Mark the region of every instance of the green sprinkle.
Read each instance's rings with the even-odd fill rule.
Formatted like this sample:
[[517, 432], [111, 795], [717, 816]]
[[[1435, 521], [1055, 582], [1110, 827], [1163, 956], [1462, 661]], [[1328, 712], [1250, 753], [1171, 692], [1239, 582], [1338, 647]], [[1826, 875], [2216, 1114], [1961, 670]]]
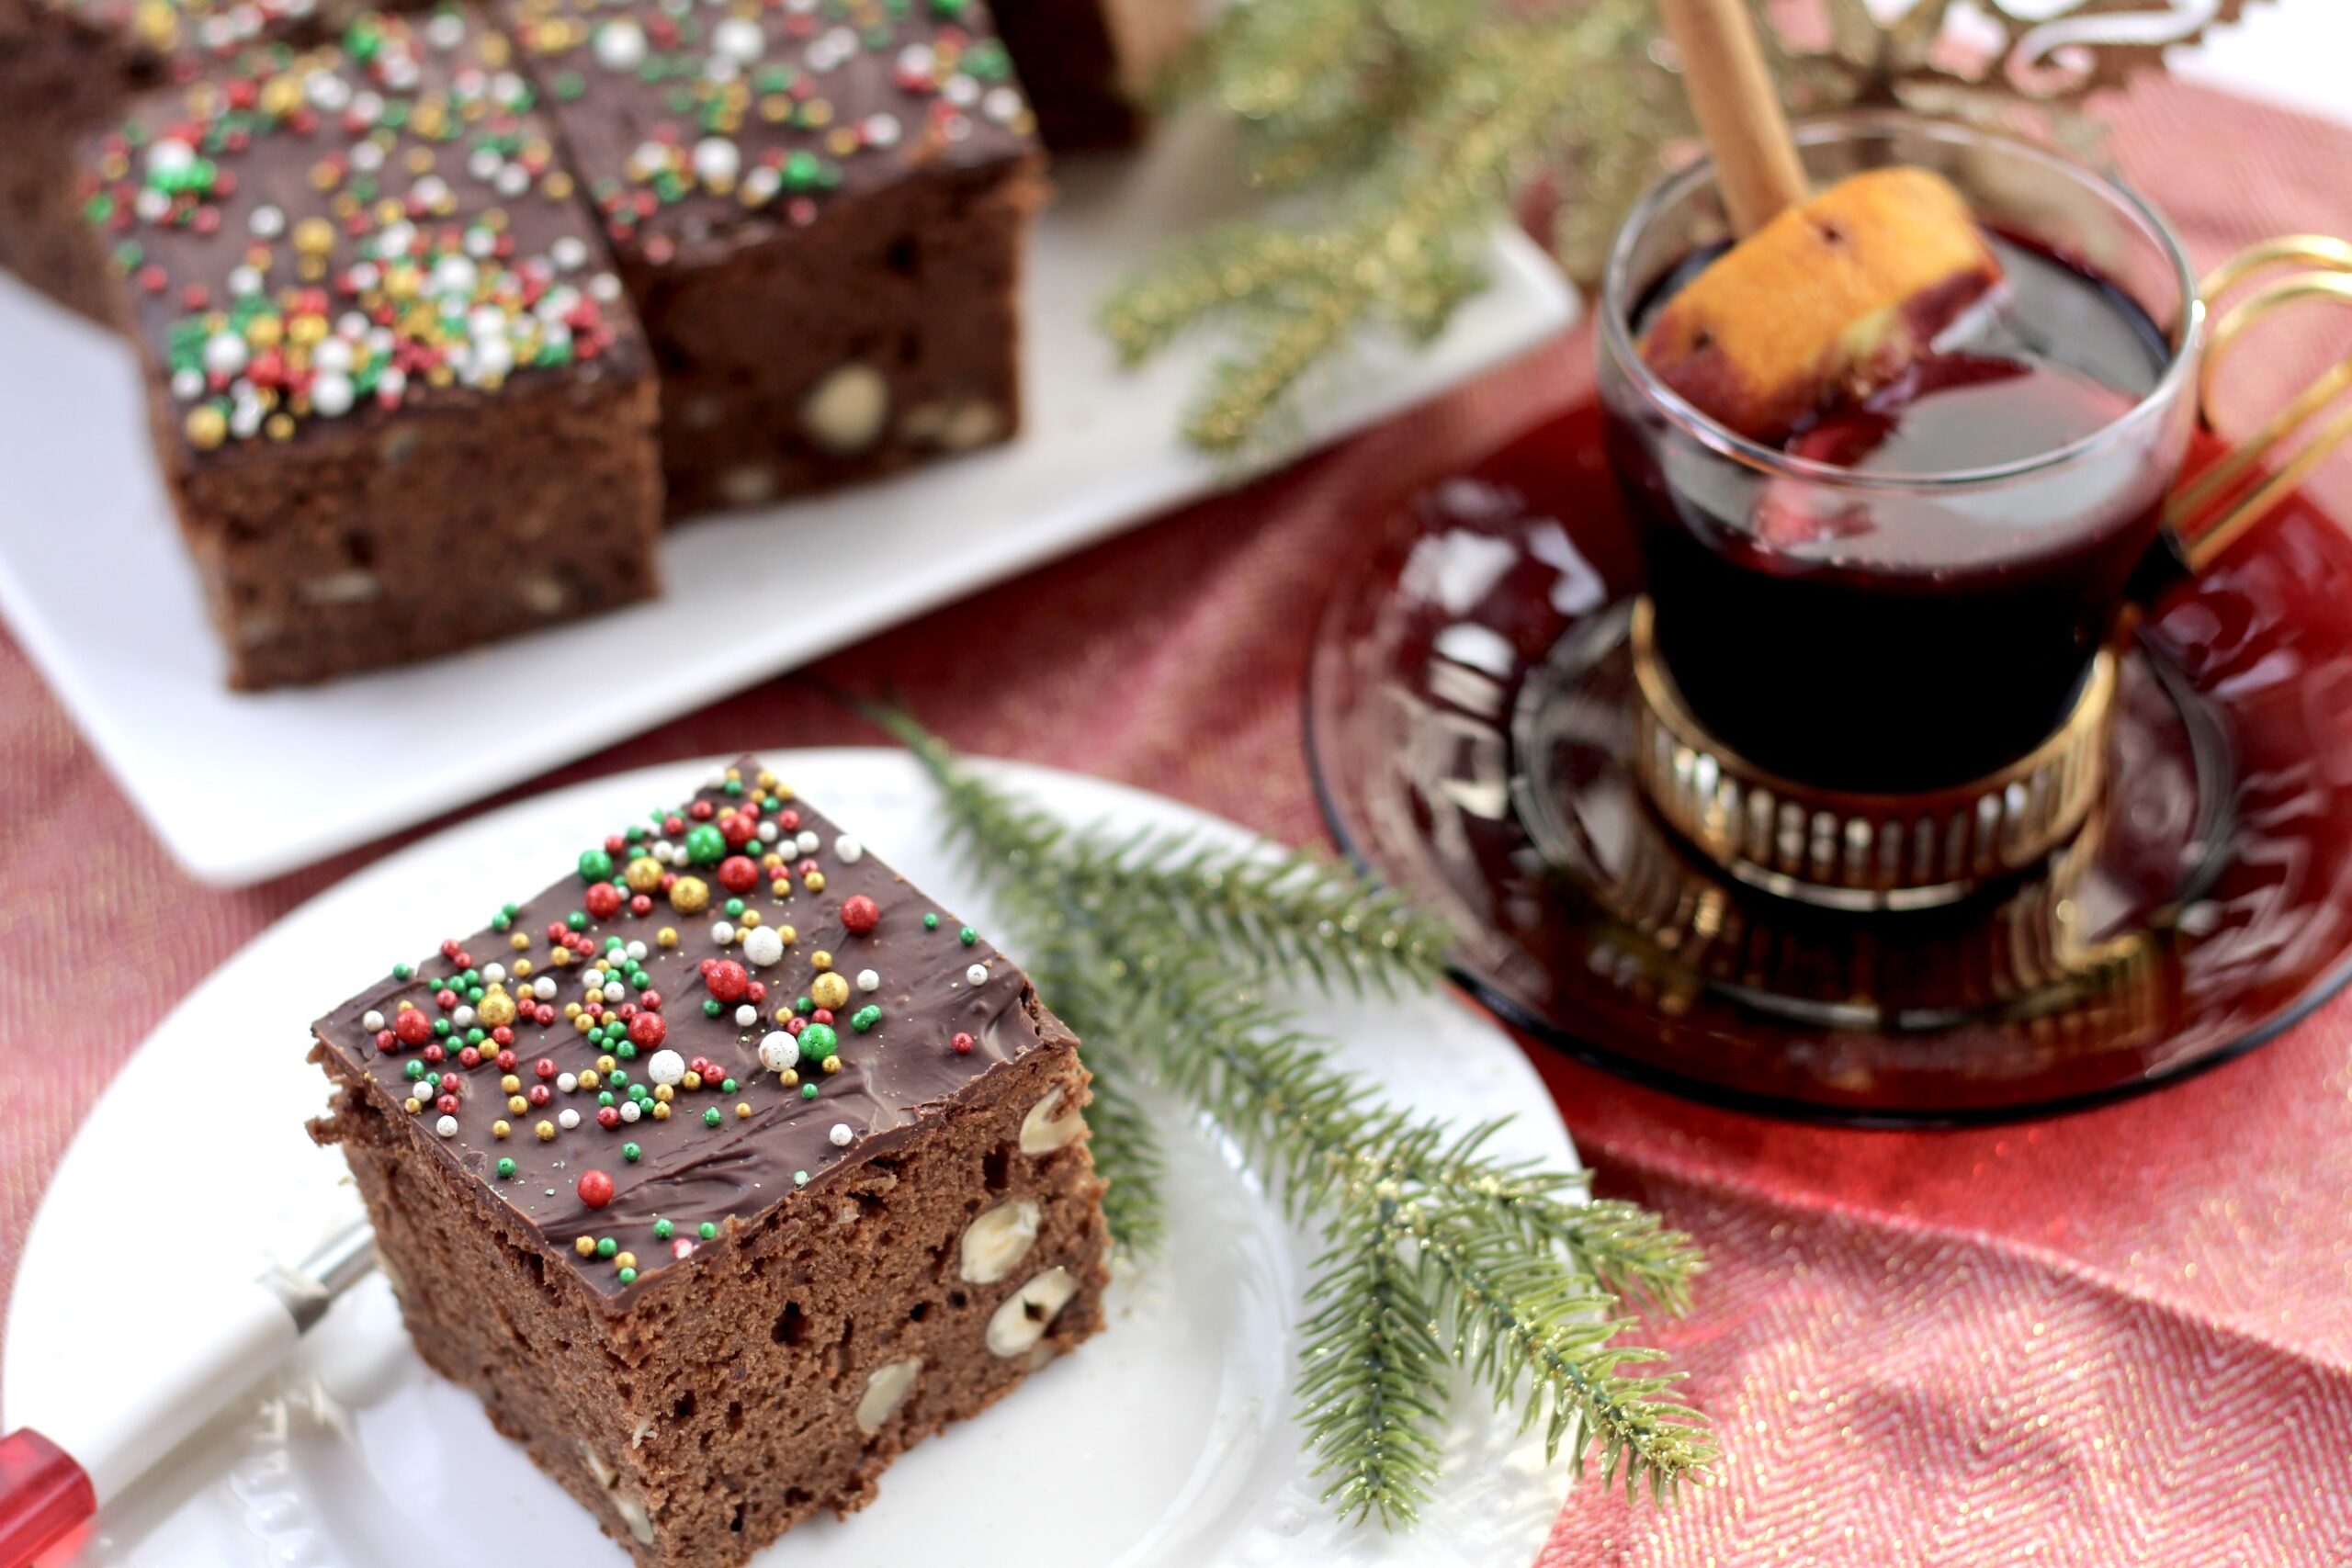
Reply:
[[615, 1256], [619, 1249], [616, 1241], [613, 1238], [608, 1236], [600, 1238], [595, 1242], [595, 1255], [601, 1258], [609, 1258]]
[[715, 1239], [718, 1234], [718, 1226], [714, 1222], [704, 1222], [699, 1225], [697, 1235], [705, 1241]]
[[652, 1228], [656, 1239], [664, 1240], [668, 1239], [673, 1235], [675, 1226], [673, 1222], [665, 1218], [656, 1219]]
[[583, 881], [594, 884], [605, 881], [611, 877], [614, 870], [613, 857], [605, 850], [599, 847], [582, 852], [578, 858], [577, 866], [578, 874]]
[[813, 1082], [805, 1082], [802, 1086], [800, 1090], [801, 1096], [804, 1100], [812, 1100], [818, 1097], [819, 1091], [817, 1084]]
[[498, 1175], [503, 1179], [511, 1179], [515, 1176], [517, 1169], [516, 1162], [512, 1157], [502, 1157], [497, 1162], [496, 1168]]
[[940, 918], [936, 912], [926, 912], [922, 918], [922, 924], [926, 930], [936, 930], [940, 923]]
[[640, 1145], [633, 1142], [623, 1144], [622, 1155], [625, 1161], [633, 1164], [640, 1160], [642, 1152]]
[[877, 1005], [870, 1004], [855, 1011], [850, 1021], [854, 1031], [862, 1033], [869, 1031], [881, 1020], [882, 1010]]
[[584, 931], [590, 923], [589, 916], [582, 910], [573, 910], [566, 918], [566, 924], [571, 931], [577, 932]]
[[424, 1065], [421, 1060], [413, 1058], [406, 1063], [404, 1070], [408, 1078], [414, 1080], [422, 1078], [424, 1073]]
[[721, 1120], [721, 1113], [716, 1107], [706, 1110], [702, 1118], [707, 1126], [715, 1127], [719, 1126]]
[[704, 822], [692, 829], [686, 836], [684, 846], [690, 858], [696, 865], [715, 865], [727, 855], [728, 846], [724, 836], [717, 827]]
[[959, 941], [965, 946], [968, 947], [976, 944], [978, 938], [978, 931], [967, 925], [961, 928], [958, 932]]
[[391, 976], [397, 981], [404, 982], [412, 978], [415, 972], [413, 965], [405, 963], [396, 963], [391, 968]]
[[625, 1286], [634, 1283], [639, 1276], [639, 1270], [632, 1267], [624, 1267], [617, 1271], [618, 1281]]
[[703, 1002], [703, 1010], [707, 1016], [716, 1018], [722, 1012], [722, 1004], [715, 998], [706, 998]]
[[804, 1060], [812, 1063], [820, 1063], [837, 1053], [838, 1041], [836, 1032], [831, 1026], [820, 1023], [813, 1023], [807, 1026], [799, 1037], [799, 1050]]

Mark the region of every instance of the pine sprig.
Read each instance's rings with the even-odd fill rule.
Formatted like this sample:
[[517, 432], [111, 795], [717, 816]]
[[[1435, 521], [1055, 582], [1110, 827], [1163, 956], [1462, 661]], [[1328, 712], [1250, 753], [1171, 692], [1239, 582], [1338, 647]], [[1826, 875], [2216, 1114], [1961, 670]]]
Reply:
[[1708, 1472], [1717, 1451], [1703, 1419], [1673, 1394], [1680, 1375], [1654, 1370], [1659, 1354], [1624, 1342], [1628, 1308], [1682, 1311], [1701, 1261], [1689, 1240], [1631, 1204], [1583, 1202], [1585, 1175], [1494, 1153], [1501, 1122], [1454, 1129], [1380, 1100], [1262, 988], [1269, 978], [1305, 980], [1329, 991], [1425, 986], [1436, 971], [1440, 933], [1421, 916], [1323, 862], [1256, 860], [1172, 835], [1118, 838], [1069, 828], [978, 778], [902, 712], [875, 715], [910, 746], [941, 788], [951, 839], [995, 891], [1010, 925], [1032, 945], [1041, 992], [1080, 1033], [1099, 1082], [1093, 1149], [1109, 1177], [1114, 1229], [1133, 1246], [1159, 1214], [1159, 1154], [1123, 1080], [1146, 1076], [1197, 1110], [1240, 1149], [1294, 1221], [1321, 1234], [1298, 1382], [1302, 1427], [1328, 1501], [1342, 1517], [1399, 1529], [1416, 1519], [1439, 1475], [1449, 1362], [1459, 1365], [1548, 1450], [1661, 1499]]
[[1214, 948], [1256, 975], [1304, 970], [1323, 988], [1385, 993], [1424, 987], [1441, 976], [1448, 934], [1442, 924], [1400, 898], [1309, 852], [1245, 859], [1201, 845], [1188, 832], [1150, 829], [1118, 840], [1080, 830], [989, 789], [955, 766], [950, 752], [900, 714], [885, 710], [875, 716], [921, 756], [950, 802], [949, 820], [966, 849], [1002, 858], [1011, 868], [1052, 865], [1057, 908], [1037, 913], [1057, 922], [1073, 904], [1093, 919], [1114, 912], [1131, 928], [1160, 922]]

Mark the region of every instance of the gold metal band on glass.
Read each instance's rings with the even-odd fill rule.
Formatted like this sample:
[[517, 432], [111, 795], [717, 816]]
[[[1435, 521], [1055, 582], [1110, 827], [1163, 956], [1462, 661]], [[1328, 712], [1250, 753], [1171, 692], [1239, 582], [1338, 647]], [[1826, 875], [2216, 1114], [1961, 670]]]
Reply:
[[1834, 908], [1921, 908], [1956, 900], [1993, 880], [2035, 865], [2075, 836], [2097, 802], [2103, 781], [2106, 731], [2118, 676], [2112, 653], [2100, 651], [2070, 713], [2056, 732], [2030, 753], [1998, 772], [1956, 788], [1898, 795], [1838, 791], [1801, 784], [1757, 767], [1718, 740], [1692, 716], [1656, 649], [1652, 605], [1645, 597], [1634, 605], [1631, 635], [1635, 671], [1643, 699], [1636, 716], [1634, 769], [1650, 800], [1668, 825], [1729, 874], [1768, 891]]

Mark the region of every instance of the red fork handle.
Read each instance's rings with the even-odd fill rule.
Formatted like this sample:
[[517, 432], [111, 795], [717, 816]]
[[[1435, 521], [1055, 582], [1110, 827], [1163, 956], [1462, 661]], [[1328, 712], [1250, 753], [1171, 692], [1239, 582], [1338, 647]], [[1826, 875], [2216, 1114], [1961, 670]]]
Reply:
[[71, 1456], [35, 1430], [27, 1427], [0, 1439], [0, 1568], [29, 1568], [36, 1559], [68, 1538], [96, 1512], [96, 1496], [90, 1479]]

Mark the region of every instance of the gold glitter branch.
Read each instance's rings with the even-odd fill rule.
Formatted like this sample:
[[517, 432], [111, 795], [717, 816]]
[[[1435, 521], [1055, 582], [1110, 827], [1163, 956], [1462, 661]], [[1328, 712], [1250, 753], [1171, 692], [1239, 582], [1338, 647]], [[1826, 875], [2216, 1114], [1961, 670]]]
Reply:
[[[1621, 218], [1689, 127], [1648, 0], [1236, 0], [1168, 77], [1168, 97], [1207, 101], [1242, 128], [1242, 177], [1254, 187], [1299, 193], [1283, 218], [1232, 222], [1171, 246], [1104, 302], [1102, 323], [1125, 361], [1140, 362], [1205, 322], [1230, 324], [1235, 341], [1185, 419], [1185, 436], [1204, 450], [1235, 456], [1275, 446], [1308, 379], [1369, 326], [1423, 342], [1485, 283], [1476, 267], [1486, 233], [1532, 180], [1556, 200], [1552, 248], [1574, 278], [1590, 281]], [[1783, 92], [1800, 114], [1874, 104], [2032, 130], [2082, 150], [2097, 141], [2083, 101], [2162, 64], [2163, 50], [2237, 19], [2251, 0], [1920, 1], [1882, 21], [1864, 0], [1758, 0]]]

